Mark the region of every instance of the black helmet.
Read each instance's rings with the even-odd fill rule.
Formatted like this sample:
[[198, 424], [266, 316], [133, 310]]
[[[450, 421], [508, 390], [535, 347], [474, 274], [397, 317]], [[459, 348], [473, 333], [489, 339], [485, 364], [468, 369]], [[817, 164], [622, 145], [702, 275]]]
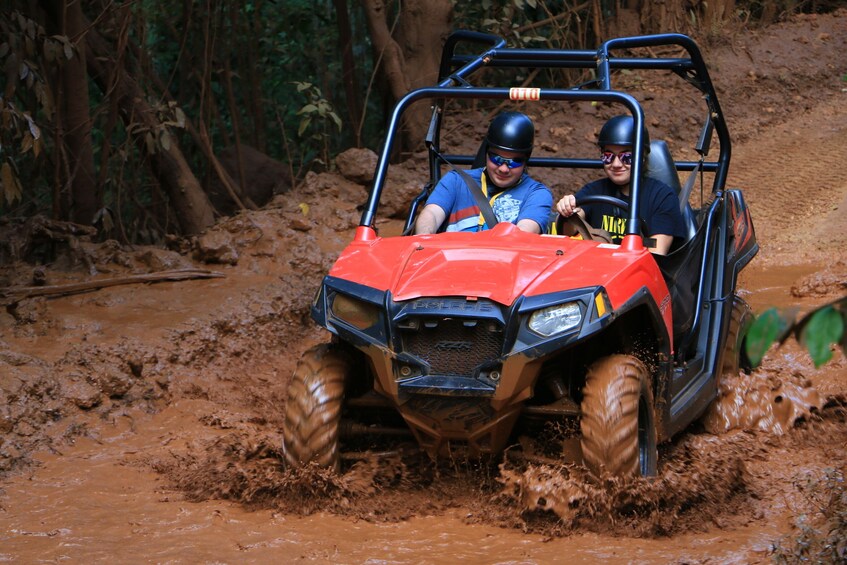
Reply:
[[498, 115], [491, 122], [486, 139], [488, 147], [502, 150], [530, 155], [533, 149], [534, 135], [534, 125], [530, 118], [521, 112], [506, 112]]
[[[627, 146], [632, 147], [634, 144], [634, 119], [628, 115], [620, 115], [609, 119], [600, 130], [597, 142], [601, 149], [609, 145]], [[649, 135], [645, 126], [643, 133], [643, 140], [646, 153], [649, 153], [650, 147]]]

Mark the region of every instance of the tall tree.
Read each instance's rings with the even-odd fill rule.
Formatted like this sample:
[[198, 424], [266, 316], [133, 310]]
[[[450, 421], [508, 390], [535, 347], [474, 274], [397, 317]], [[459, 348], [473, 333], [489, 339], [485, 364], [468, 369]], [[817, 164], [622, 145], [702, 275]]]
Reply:
[[152, 172], [168, 195], [183, 233], [196, 234], [211, 226], [214, 222], [214, 212], [210, 202], [178, 146], [175, 138], [161, 122], [147, 100], [145, 94], [133, 77], [111, 57], [112, 47], [97, 31], [89, 27], [88, 41], [89, 55], [87, 60], [89, 74], [103, 91], [116, 98], [123, 119], [133, 136], [140, 151], [146, 155]]
[[[393, 99], [397, 101], [413, 88], [434, 83], [437, 79], [440, 51], [445, 39], [451, 30], [453, 7], [451, 0], [406, 0], [402, 2], [391, 0], [361, 0], [374, 48], [375, 66], [385, 79]], [[406, 148], [412, 149], [422, 140], [429, 116], [429, 109], [418, 103], [406, 113], [402, 142]]]
[[58, 58], [61, 63], [56, 71], [53, 91], [56, 99], [55, 122], [57, 180], [61, 188], [58, 201], [58, 217], [83, 224], [91, 224], [101, 203], [97, 188], [91, 132], [92, 128], [86, 64], [85, 18], [79, 1], [57, 0], [42, 0], [41, 5], [47, 15], [47, 30], [50, 35], [67, 37], [73, 48], [73, 55], [68, 59]]
[[361, 137], [357, 126], [361, 121], [360, 98], [356, 85], [357, 79], [357, 72], [353, 51], [353, 44], [347, 0], [333, 0], [336, 14], [339, 42], [339, 48], [341, 52], [342, 66], [342, 81], [346, 99], [349, 119], [355, 133], [355, 143], [357, 147], [361, 146]]

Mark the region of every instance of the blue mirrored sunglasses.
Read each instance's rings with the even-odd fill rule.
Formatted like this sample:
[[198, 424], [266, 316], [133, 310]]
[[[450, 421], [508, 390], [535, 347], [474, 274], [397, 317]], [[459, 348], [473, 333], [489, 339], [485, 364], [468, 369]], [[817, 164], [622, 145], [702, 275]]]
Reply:
[[524, 165], [526, 160], [525, 158], [506, 158], [496, 154], [489, 152], [487, 155], [489, 160], [493, 163], [498, 167], [505, 165], [510, 169], [518, 168]]
[[622, 165], [626, 166], [630, 166], [632, 163], [633, 152], [629, 151], [625, 151], [617, 154], [613, 152], [609, 151], [604, 151], [601, 155], [601, 159], [604, 165], [610, 165], [614, 160], [617, 156], [620, 160]]

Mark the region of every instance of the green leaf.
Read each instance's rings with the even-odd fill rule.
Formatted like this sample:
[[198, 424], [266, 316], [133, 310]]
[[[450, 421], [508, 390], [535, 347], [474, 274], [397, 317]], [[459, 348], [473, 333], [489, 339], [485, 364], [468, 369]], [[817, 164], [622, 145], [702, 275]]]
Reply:
[[184, 129], [186, 125], [186, 118], [185, 114], [181, 108], [177, 107], [175, 110], [175, 114], [177, 122], [177, 126]]
[[301, 108], [297, 113], [297, 115], [300, 115], [306, 113], [313, 113], [317, 111], [319, 109], [313, 104], [307, 104]]
[[300, 125], [298, 129], [298, 136], [302, 136], [308, 127], [311, 121], [311, 117], [305, 117], [300, 123]]
[[34, 139], [32, 135], [28, 131], [24, 133], [21, 141], [21, 145], [20, 149], [21, 153], [25, 153], [31, 149], [33, 145]]
[[67, 60], [72, 60], [74, 53], [74, 49], [72, 43], [65, 37], [63, 37], [63, 46], [64, 54]]
[[770, 308], [755, 319], [749, 330], [746, 341], [746, 351], [753, 368], [759, 365], [770, 347], [781, 333], [789, 326], [780, 315], [776, 308]]
[[25, 114], [25, 117], [28, 123], [29, 130], [31, 134], [34, 139], [38, 139], [42, 136], [39, 128], [28, 114]]
[[169, 151], [171, 144], [171, 140], [170, 136], [167, 131], [162, 131], [159, 136], [159, 144], [165, 151]]
[[844, 333], [844, 321], [841, 314], [830, 305], [815, 312], [811, 317], [801, 333], [800, 340], [808, 350], [816, 368], [821, 366], [831, 359], [832, 355], [831, 345], [839, 343]]
[[22, 196], [21, 186], [11, 166], [7, 163], [3, 163], [0, 169], [0, 180], [2, 180], [2, 186], [5, 199], [7, 204], [11, 204], [17, 200], [21, 200]]

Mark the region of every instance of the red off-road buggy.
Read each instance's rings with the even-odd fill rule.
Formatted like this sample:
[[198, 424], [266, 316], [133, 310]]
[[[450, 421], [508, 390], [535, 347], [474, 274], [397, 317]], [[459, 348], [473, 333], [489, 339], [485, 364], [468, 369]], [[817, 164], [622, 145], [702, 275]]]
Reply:
[[[354, 238], [324, 279], [311, 309], [313, 319], [332, 333], [332, 341], [305, 352], [289, 386], [283, 437], [286, 462], [294, 467], [309, 464], [339, 468], [343, 445], [360, 446], [380, 436], [412, 436], [433, 458], [462, 451], [472, 455], [499, 454], [523, 437], [556, 437], [548, 430], [563, 429], [562, 441], [579, 441], [582, 461], [595, 472], [652, 475], [657, 471], [657, 446], [699, 418], [714, 399], [720, 374], [744, 364], [742, 342], [751, 316], [749, 308], [735, 293], [737, 276], [758, 250], [751, 219], [740, 190], [725, 188], [732, 147], [726, 121], [698, 46], [687, 35], [669, 34], [611, 39], [595, 50], [513, 49], [497, 36], [466, 31], [453, 34], [445, 44], [438, 85], [409, 92], [394, 109], [369, 196]], [[375, 228], [378, 205], [384, 191], [393, 144], [405, 110], [421, 100], [434, 108], [428, 136], [430, 180], [411, 208], [404, 233], [409, 233], [420, 204], [446, 169], [444, 159], [457, 166], [472, 165], [477, 155], [440, 155], [444, 108], [465, 108], [473, 101], [593, 102], [616, 106], [635, 119], [632, 202], [637, 202], [642, 169], [677, 189], [688, 228], [687, 241], [666, 257], [649, 254], [639, 232], [638, 210], [620, 201], [614, 202], [628, 213], [627, 232], [621, 245], [561, 236], [528, 234], [505, 222], [485, 232], [380, 237]], [[653, 141], [644, 163], [644, 111], [637, 98], [611, 86], [618, 73], [656, 71], [677, 75], [698, 91], [706, 120], [695, 134], [698, 160], [674, 161], [664, 141]], [[473, 85], [473, 81], [504, 75], [506, 69], [590, 69], [595, 75], [588, 83], [562, 88], [502, 88]], [[602, 169], [595, 151], [587, 158], [532, 155], [530, 167]], [[690, 183], [680, 186], [680, 170], [710, 187], [696, 209], [689, 204]], [[718, 141], [717, 158], [708, 159], [714, 135]], [[652, 53], [671, 50], [682, 55], [662, 58]], [[459, 54], [470, 45], [482, 54]]]

